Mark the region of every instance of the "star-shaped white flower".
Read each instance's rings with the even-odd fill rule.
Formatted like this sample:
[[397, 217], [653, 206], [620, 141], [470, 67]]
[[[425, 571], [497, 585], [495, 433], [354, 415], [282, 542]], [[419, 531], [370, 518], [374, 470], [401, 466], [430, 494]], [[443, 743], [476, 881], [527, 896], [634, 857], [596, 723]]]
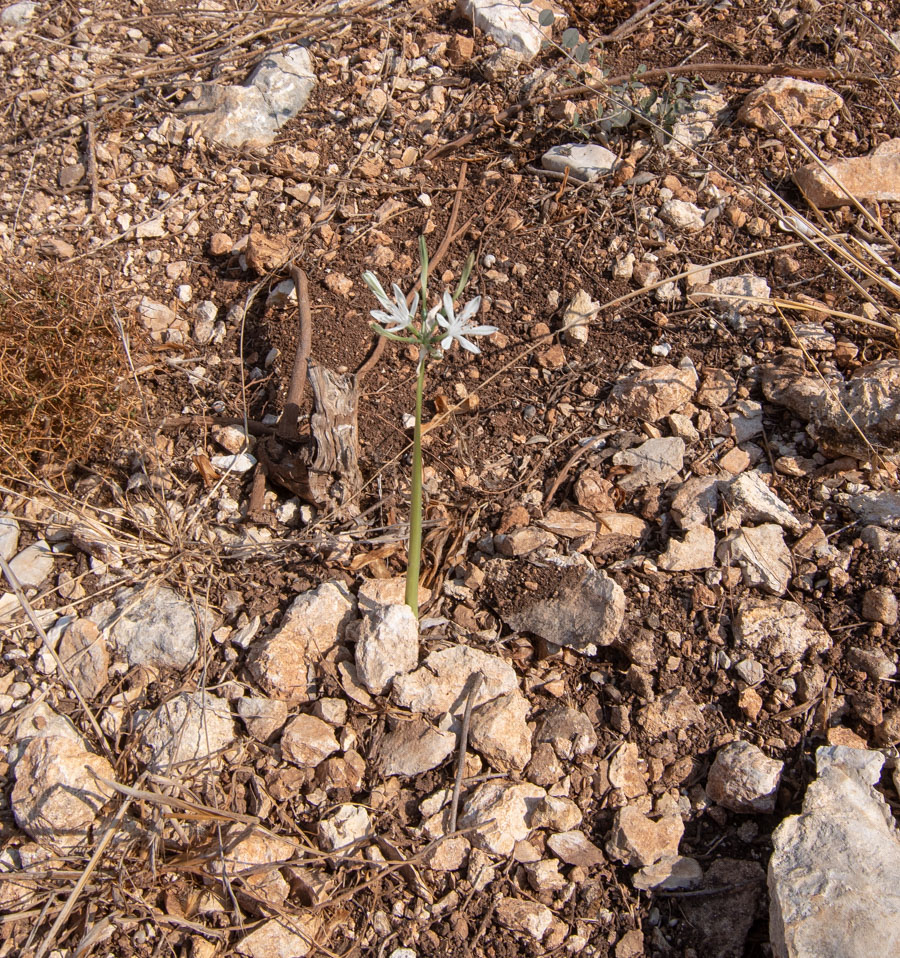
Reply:
[[370, 270], [363, 274], [363, 279], [372, 291], [384, 309], [371, 311], [370, 315], [390, 333], [396, 333], [406, 329], [413, 323], [419, 300], [417, 292], [411, 303], [407, 305], [405, 296], [399, 286], [395, 283], [392, 287], [394, 293], [395, 301], [390, 299], [375, 275]]
[[480, 336], [489, 335], [497, 331], [497, 327], [486, 325], [471, 325], [470, 321], [480, 308], [481, 296], [477, 296], [463, 307], [458, 316], [454, 310], [453, 299], [449, 292], [445, 291], [443, 295], [443, 308], [436, 316], [437, 322], [445, 332], [440, 344], [442, 349], [447, 351], [455, 339], [465, 349], [476, 354], [481, 352], [480, 348], [465, 337], [469, 336]]

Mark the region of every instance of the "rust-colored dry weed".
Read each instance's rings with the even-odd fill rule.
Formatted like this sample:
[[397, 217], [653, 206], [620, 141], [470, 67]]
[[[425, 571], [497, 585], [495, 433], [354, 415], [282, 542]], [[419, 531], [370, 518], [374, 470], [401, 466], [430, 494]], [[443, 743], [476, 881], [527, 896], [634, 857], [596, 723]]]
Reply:
[[0, 278], [0, 446], [4, 457], [3, 472], [13, 475], [36, 467], [65, 465], [75, 460], [86, 462], [128, 422], [133, 398], [122, 344], [109, 300], [96, 276], [76, 267], [57, 269], [29, 267], [8, 269]]

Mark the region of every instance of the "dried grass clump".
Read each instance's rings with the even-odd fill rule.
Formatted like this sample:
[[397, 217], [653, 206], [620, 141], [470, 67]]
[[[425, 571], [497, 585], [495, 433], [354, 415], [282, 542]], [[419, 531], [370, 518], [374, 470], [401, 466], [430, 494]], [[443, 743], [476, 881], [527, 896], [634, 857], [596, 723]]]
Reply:
[[31, 469], [90, 460], [129, 420], [133, 399], [121, 338], [109, 299], [97, 278], [77, 267], [50, 269], [32, 266], [24, 268], [8, 267], [0, 279], [0, 446], [4, 457], [3, 472], [16, 475]]

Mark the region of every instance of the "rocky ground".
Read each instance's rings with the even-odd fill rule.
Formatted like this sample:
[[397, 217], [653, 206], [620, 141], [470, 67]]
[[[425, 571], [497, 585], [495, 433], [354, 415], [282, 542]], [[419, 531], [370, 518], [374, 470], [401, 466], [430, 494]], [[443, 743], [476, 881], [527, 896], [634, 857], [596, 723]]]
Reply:
[[[8, 590], [0, 595], [0, 955], [352, 956], [802, 956], [900, 950], [898, 610], [900, 401], [898, 337], [900, 146], [898, 7], [874, 3], [584, 2], [242, 4], [18, 2], [0, 11], [0, 257], [0, 443], [4, 454], [0, 546]], [[365, 269], [411, 293], [417, 281], [420, 234], [432, 259], [429, 306], [476, 254], [468, 295], [483, 297], [477, 321], [497, 327], [477, 355], [454, 347], [427, 366], [424, 541], [419, 619], [402, 603], [416, 353], [372, 337]]]

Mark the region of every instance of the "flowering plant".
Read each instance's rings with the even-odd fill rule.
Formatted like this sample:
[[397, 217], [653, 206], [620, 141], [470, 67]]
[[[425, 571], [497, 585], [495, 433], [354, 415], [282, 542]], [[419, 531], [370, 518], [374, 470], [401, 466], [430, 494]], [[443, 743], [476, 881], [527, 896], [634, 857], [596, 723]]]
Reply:
[[428, 256], [424, 238], [420, 236], [421, 298], [417, 292], [409, 302], [398, 285], [393, 283], [393, 301], [371, 270], [364, 273], [363, 278], [382, 308], [371, 311], [374, 332], [394, 341], [418, 346], [409, 537], [405, 602], [418, 615], [418, 585], [421, 561], [422, 532], [422, 410], [426, 360], [450, 349], [455, 341], [468, 351], [479, 355], [480, 349], [469, 337], [489, 335], [497, 330], [495, 326], [474, 324], [473, 320], [481, 305], [481, 297], [477, 296], [456, 312], [456, 303], [468, 282], [474, 262], [474, 253], [467, 260], [455, 292], [444, 291], [439, 303], [428, 310]]

